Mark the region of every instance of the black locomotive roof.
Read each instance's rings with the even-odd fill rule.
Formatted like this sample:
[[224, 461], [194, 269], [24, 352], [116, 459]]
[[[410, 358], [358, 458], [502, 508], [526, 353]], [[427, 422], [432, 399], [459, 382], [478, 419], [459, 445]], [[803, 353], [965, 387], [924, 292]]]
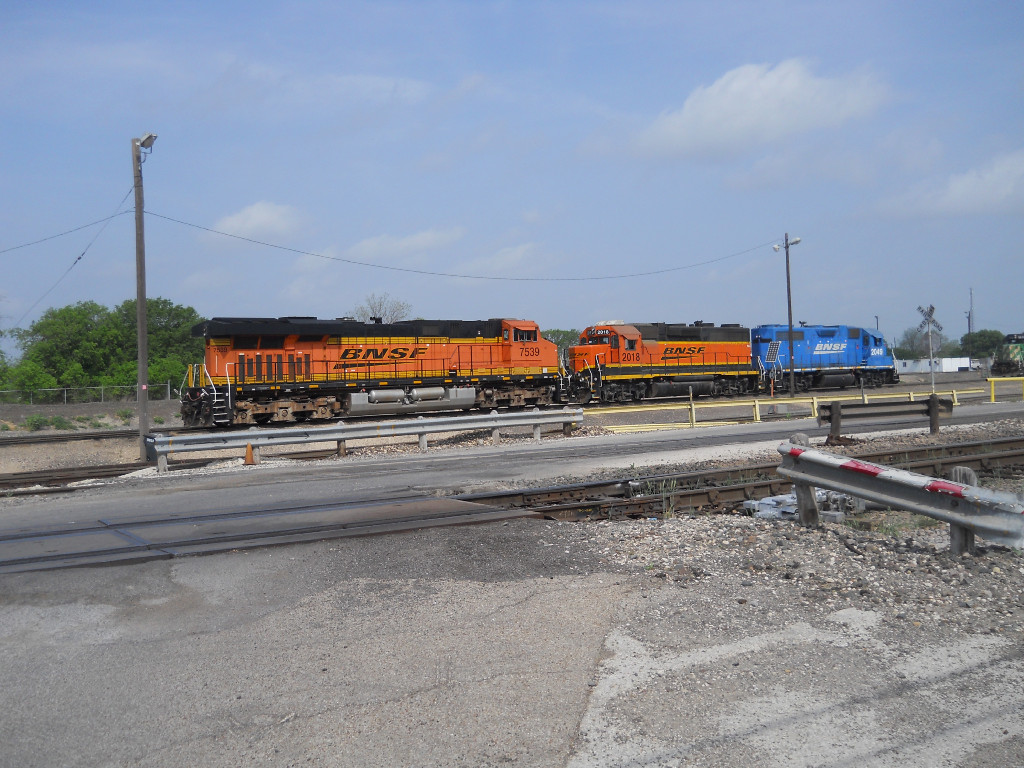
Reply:
[[660, 323], [631, 323], [639, 331], [643, 340], [652, 341], [750, 341], [750, 333], [748, 328], [737, 325], [725, 324], [721, 326], [716, 326], [711, 323], [682, 324]]
[[437, 336], [458, 338], [485, 337], [499, 337], [502, 332], [502, 318], [476, 321], [452, 320], [409, 320], [392, 323], [364, 323], [353, 319], [343, 318], [331, 320], [308, 317], [284, 317], [280, 318], [213, 318], [193, 326], [191, 335], [206, 338], [262, 335], [285, 336], [292, 335], [321, 336], [372, 337]]

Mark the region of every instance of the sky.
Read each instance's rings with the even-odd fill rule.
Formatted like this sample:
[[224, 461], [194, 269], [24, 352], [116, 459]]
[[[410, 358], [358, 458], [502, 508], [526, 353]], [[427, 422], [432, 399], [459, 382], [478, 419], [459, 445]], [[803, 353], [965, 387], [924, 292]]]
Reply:
[[534, 319], [544, 328], [580, 328], [604, 320], [761, 324], [787, 322], [785, 235], [802, 240], [790, 248], [793, 321], [878, 327], [891, 340], [922, 321], [917, 307], [932, 305], [947, 337], [966, 334], [973, 295], [974, 328], [1024, 332], [1024, 4], [1017, 2], [803, 2], [517, 1], [122, 3], [8, 1], [0, 11], [0, 329], [26, 328], [48, 309], [90, 300], [111, 307], [136, 296], [132, 140], [151, 132], [159, 136], [143, 164], [147, 295], [193, 307], [203, 316], [346, 316], [374, 292], [409, 303], [414, 317], [473, 319], [512, 317]]

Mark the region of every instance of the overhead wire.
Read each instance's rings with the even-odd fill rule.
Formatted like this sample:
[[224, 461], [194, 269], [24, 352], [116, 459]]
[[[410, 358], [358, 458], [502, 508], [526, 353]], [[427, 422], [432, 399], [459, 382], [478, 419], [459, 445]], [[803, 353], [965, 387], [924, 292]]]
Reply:
[[[660, 275], [705, 266], [741, 256], [778, 243], [778, 238], [734, 253], [681, 265], [654, 270], [608, 275], [546, 276], [515, 276], [481, 275], [445, 272], [381, 264], [314, 252], [226, 232], [150, 211], [144, 211], [147, 215], [201, 231], [299, 255], [314, 257], [369, 268], [429, 276], [471, 280], [510, 282], [579, 282], [617, 280]], [[101, 224], [100, 228], [82, 251], [62, 274], [23, 314], [13, 326], [18, 326], [46, 296], [54, 290], [83, 258], [112, 220], [132, 210], [120, 211], [121, 207], [134, 189], [133, 185], [119, 203], [116, 212], [110, 216], [34, 241], [0, 249], [2, 254], [45, 242]]]
[[12, 327], [18, 327], [21, 323], [44, 298], [56, 288], [83, 258], [111, 221], [115, 218], [130, 211], [120, 211], [121, 207], [134, 190], [134, 184], [118, 204], [116, 211], [113, 215], [89, 224], [74, 228], [65, 232], [38, 240], [34, 242], [8, 248], [0, 251], [0, 253], [4, 253], [51, 240], [98, 224], [103, 224], [81, 252], [64, 272], [23, 314]]
[[518, 282], [573, 282], [614, 280], [659, 275], [708, 265], [747, 254], [778, 243], [778, 238], [735, 253], [678, 266], [649, 271], [608, 275], [587, 275], [567, 277], [477, 275], [435, 271], [379, 264], [342, 257], [318, 253], [281, 245], [218, 230], [156, 213], [147, 210], [145, 214], [199, 230], [299, 255], [308, 256], [371, 268], [430, 276], [474, 280]]

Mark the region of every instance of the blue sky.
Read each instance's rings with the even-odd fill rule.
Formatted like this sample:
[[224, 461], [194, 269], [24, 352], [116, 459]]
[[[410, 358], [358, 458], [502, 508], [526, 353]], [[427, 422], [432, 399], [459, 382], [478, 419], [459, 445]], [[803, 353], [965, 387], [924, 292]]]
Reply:
[[[787, 233], [803, 241], [791, 249], [794, 319], [817, 323], [876, 324], [891, 338], [920, 321], [916, 306], [931, 304], [949, 336], [965, 334], [972, 287], [976, 328], [1024, 332], [1024, 4], [1017, 2], [631, 2], [489, 2], [5, 3], [0, 11], [0, 327], [27, 326], [48, 308], [90, 299], [110, 307], [136, 294], [131, 139], [151, 131], [159, 136], [144, 165], [148, 294], [195, 307], [204, 316], [346, 315], [374, 291], [409, 302], [415, 316], [474, 319], [507, 315], [535, 319], [544, 327], [581, 327], [602, 319], [759, 324], [786, 321], [785, 258], [770, 247]], [[119, 213], [105, 225], [19, 247]]]

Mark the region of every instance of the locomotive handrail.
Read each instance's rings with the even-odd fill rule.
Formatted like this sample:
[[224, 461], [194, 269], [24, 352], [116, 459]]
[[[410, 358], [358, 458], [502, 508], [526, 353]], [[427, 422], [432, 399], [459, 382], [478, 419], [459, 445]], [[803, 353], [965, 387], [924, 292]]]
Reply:
[[530, 411], [502, 414], [492, 411], [488, 414], [425, 418], [421, 416], [411, 420], [360, 424], [339, 423], [324, 427], [275, 429], [253, 428], [244, 431], [228, 432], [211, 431], [198, 434], [175, 435], [159, 434], [145, 436], [148, 461], [157, 461], [158, 473], [167, 472], [167, 456], [173, 453], [230, 450], [252, 452], [254, 463], [259, 463], [261, 447], [328, 442], [337, 442], [339, 455], [344, 455], [347, 440], [397, 436], [418, 436], [420, 450], [427, 450], [427, 434], [451, 432], [491, 430], [494, 443], [498, 445], [501, 430], [513, 427], [533, 427], [534, 441], [541, 441], [541, 426], [559, 424], [565, 432], [583, 422], [583, 409], [566, 409], [542, 411], [535, 408]]

